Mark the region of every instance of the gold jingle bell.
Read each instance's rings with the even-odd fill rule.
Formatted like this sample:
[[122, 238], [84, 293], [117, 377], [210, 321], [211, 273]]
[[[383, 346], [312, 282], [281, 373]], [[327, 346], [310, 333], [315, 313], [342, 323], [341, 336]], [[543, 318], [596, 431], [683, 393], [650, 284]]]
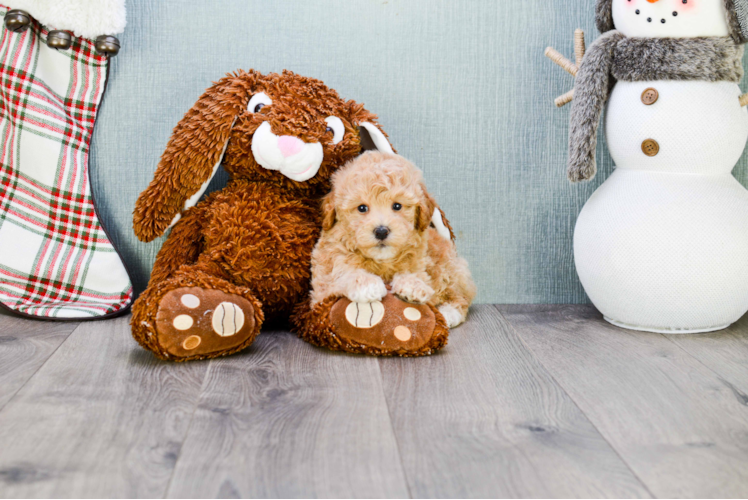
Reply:
[[108, 57], [116, 56], [120, 49], [120, 44], [119, 40], [115, 37], [110, 35], [102, 35], [97, 37], [95, 41], [95, 48], [97, 52]]
[[72, 43], [72, 38], [69, 32], [58, 30], [53, 30], [49, 32], [47, 39], [47, 45], [51, 48], [58, 50], [65, 50], [71, 47]]
[[31, 23], [31, 16], [25, 11], [18, 9], [12, 9], [6, 13], [4, 22], [7, 29], [16, 33], [20, 33], [28, 29]]

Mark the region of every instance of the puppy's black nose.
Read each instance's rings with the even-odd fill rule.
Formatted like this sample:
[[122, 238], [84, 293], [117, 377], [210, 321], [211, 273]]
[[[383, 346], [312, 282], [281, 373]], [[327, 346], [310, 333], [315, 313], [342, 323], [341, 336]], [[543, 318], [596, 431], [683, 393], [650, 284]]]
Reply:
[[374, 234], [377, 239], [380, 240], [385, 240], [388, 236], [390, 232], [389, 228], [385, 226], [379, 226], [374, 230]]

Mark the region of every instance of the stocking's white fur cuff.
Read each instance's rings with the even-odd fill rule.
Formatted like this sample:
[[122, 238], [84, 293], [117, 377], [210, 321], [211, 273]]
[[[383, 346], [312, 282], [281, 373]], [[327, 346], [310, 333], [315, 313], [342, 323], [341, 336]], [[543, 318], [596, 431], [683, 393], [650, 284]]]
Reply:
[[125, 0], [0, 0], [0, 2], [12, 9], [21, 9], [26, 11], [45, 26], [51, 29], [70, 30], [77, 36], [93, 39], [100, 35], [113, 35], [123, 32], [126, 24], [126, 15]]

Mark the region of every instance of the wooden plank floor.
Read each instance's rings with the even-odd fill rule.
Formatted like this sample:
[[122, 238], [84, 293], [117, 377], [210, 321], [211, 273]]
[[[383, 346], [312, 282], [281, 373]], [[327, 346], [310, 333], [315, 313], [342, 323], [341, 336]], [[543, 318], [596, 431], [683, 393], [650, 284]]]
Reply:
[[378, 359], [327, 352], [310, 346], [286, 331], [265, 331], [246, 352], [218, 360], [180, 364], [161, 362], [143, 350], [130, 338], [128, 318], [86, 323], [45, 323], [0, 314], [0, 497], [706, 497], [748, 497], [748, 318], [720, 333], [677, 337], [625, 331], [606, 324], [591, 306], [475, 306], [468, 324], [454, 331], [444, 352], [424, 359]]

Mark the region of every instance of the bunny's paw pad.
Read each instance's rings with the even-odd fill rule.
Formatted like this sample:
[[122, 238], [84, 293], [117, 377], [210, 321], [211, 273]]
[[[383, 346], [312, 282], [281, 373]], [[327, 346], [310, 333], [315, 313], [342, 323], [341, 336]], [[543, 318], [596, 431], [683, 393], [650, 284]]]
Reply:
[[433, 308], [427, 305], [404, 302], [392, 294], [388, 294], [382, 301], [367, 303], [352, 302], [346, 298], [339, 299], [330, 310], [330, 321], [335, 334], [348, 351], [383, 356], [414, 356], [427, 355], [446, 345], [448, 331], [444, 325], [444, 321]]
[[245, 298], [217, 290], [191, 287], [172, 290], [163, 297], [159, 305], [156, 321], [158, 340], [162, 348], [174, 358], [181, 359], [216, 356], [226, 352], [232, 352], [249, 344], [257, 334], [254, 308]]

